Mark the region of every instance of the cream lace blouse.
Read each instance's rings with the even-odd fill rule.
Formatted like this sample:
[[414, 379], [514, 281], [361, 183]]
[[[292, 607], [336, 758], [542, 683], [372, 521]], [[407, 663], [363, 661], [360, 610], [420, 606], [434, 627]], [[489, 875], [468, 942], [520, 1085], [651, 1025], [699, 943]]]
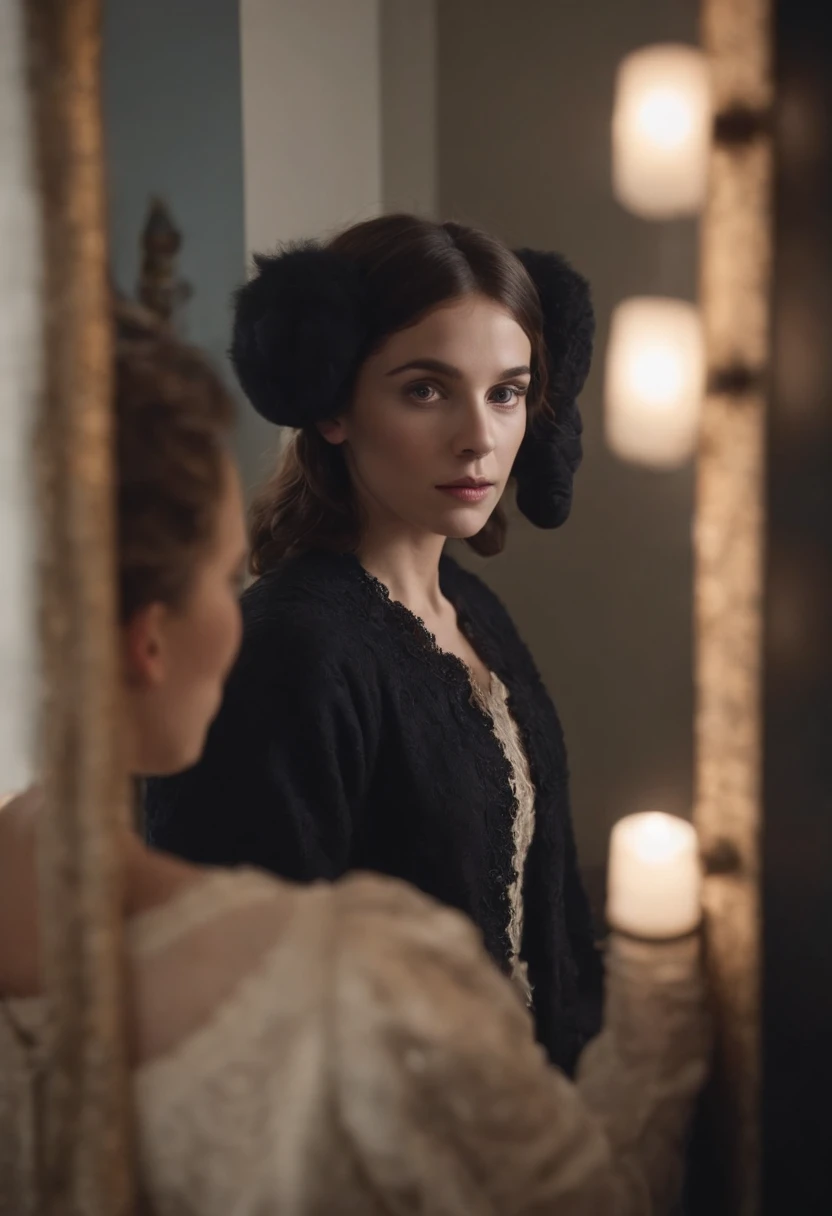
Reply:
[[527, 966], [520, 956], [524, 922], [523, 880], [527, 856], [534, 835], [535, 823], [535, 791], [531, 778], [528, 761], [517, 726], [510, 712], [506, 686], [492, 672], [489, 691], [485, 693], [472, 677], [473, 697], [491, 718], [493, 731], [501, 745], [509, 765], [515, 802], [513, 829], [514, 855], [513, 860], [514, 878], [508, 890], [509, 912], [509, 937], [512, 953], [512, 977], [520, 988], [528, 1005], [532, 1005], [532, 994], [529, 982]]

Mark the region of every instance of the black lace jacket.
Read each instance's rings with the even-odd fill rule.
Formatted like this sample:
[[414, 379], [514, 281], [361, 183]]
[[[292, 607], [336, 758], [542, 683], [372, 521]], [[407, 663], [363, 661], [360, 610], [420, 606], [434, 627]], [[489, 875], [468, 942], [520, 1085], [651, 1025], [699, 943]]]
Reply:
[[[243, 600], [245, 632], [242, 650], [200, 765], [182, 775], [148, 782], [146, 808], [150, 843], [196, 861], [222, 865], [253, 863], [293, 880], [333, 879], [352, 869], [374, 870], [401, 878], [468, 914], [479, 927], [491, 956], [505, 969], [510, 955], [508, 887], [513, 877], [512, 821], [515, 805], [507, 760], [486, 715], [473, 698], [467, 669], [457, 658], [439, 650], [419, 619], [391, 598], [353, 557], [316, 554], [289, 559], [250, 588]], [[560, 721], [531, 658], [499, 600], [481, 581], [449, 559], [442, 559], [441, 589], [454, 605], [462, 628], [484, 662], [507, 685], [510, 708], [524, 744], [536, 793], [536, 828], [525, 871], [523, 956], [528, 963], [538, 1035], [554, 1062], [570, 1070], [583, 1041], [596, 1030], [600, 1001], [600, 966], [578, 869], [569, 808], [567, 761]]]

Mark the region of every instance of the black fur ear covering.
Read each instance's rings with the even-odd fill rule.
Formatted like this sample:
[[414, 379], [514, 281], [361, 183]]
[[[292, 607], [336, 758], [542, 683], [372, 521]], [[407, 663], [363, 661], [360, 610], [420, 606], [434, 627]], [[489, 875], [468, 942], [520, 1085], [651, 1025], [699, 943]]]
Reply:
[[548, 359], [547, 409], [531, 426], [524, 439], [513, 470], [517, 483], [517, 501], [519, 509], [532, 523], [541, 528], [556, 528], [565, 522], [571, 510], [574, 475], [582, 459], [582, 424], [577, 401], [590, 369], [595, 329], [595, 319], [588, 282], [558, 254], [524, 249], [515, 251], [538, 290], [543, 316], [543, 333]]
[[257, 412], [272, 423], [299, 428], [336, 415], [345, 404], [361, 357], [364, 341], [364, 303], [360, 276], [347, 262], [311, 241], [290, 246], [275, 255], [255, 255], [256, 275], [236, 293], [234, 324], [230, 357], [241, 386]]

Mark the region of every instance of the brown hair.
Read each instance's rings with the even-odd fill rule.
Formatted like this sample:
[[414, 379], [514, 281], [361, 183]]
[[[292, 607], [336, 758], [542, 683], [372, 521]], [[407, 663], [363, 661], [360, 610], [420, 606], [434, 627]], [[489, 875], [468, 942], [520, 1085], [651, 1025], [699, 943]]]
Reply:
[[125, 621], [142, 606], [159, 601], [176, 606], [186, 597], [196, 567], [215, 535], [216, 515], [227, 469], [228, 438], [234, 414], [231, 399], [220, 379], [198, 352], [174, 340], [143, 310], [123, 302], [116, 306], [116, 382], [115, 389], [118, 564], [121, 620]]
[[[546, 394], [546, 357], [543, 344], [541, 308], [537, 292], [523, 265], [501, 242], [483, 232], [454, 223], [440, 223], [405, 215], [392, 215], [355, 225], [334, 238], [326, 248], [357, 266], [365, 286], [370, 337], [363, 356], [373, 353], [393, 334], [418, 322], [427, 312], [445, 302], [476, 292], [504, 305], [527, 335], [532, 345], [532, 379], [527, 401], [529, 420], [543, 407]], [[252, 573], [262, 574], [291, 552], [314, 549], [354, 551], [360, 540], [363, 523], [341, 446], [329, 444], [313, 425], [298, 431], [283, 453], [275, 473], [254, 500], [250, 514]], [[498, 554], [504, 546], [507, 526], [503, 510], [498, 506], [480, 532], [466, 541], [480, 555]]]

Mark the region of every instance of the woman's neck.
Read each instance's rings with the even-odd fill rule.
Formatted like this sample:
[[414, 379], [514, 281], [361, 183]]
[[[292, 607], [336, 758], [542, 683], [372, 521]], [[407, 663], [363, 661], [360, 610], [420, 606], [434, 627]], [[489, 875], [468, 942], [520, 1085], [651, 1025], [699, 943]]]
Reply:
[[386, 586], [392, 598], [402, 603], [411, 611], [423, 619], [441, 612], [445, 603], [439, 584], [439, 565], [446, 538], [433, 534], [410, 536], [385, 534], [369, 529], [359, 546], [356, 555], [364, 568]]
[[440, 649], [459, 658], [468, 668], [471, 680], [487, 696], [491, 686], [490, 672], [467, 637], [461, 631], [454, 605], [442, 595], [439, 579], [439, 565], [445, 538], [432, 534], [423, 538], [381, 537], [369, 529], [355, 555], [364, 568], [386, 586], [391, 596], [420, 618]]

